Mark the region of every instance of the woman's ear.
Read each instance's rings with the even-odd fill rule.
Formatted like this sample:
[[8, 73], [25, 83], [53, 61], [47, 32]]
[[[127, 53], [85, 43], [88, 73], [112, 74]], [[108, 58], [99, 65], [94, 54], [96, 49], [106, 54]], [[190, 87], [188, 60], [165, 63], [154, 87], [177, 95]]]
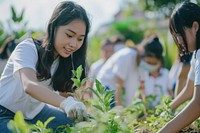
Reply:
[[199, 29], [199, 23], [196, 21], [194, 21], [192, 25], [192, 28], [196, 33]]

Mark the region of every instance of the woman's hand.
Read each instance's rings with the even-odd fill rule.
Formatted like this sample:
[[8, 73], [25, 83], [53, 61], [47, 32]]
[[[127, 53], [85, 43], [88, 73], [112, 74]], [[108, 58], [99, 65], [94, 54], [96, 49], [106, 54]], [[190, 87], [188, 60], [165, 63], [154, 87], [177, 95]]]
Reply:
[[68, 97], [63, 101], [61, 102], [60, 107], [62, 109], [66, 112], [68, 118], [71, 118], [69, 119], [80, 121], [78, 122], [82, 121], [87, 118], [87, 113], [85, 105], [81, 102], [75, 100], [73, 97], [70, 96]]

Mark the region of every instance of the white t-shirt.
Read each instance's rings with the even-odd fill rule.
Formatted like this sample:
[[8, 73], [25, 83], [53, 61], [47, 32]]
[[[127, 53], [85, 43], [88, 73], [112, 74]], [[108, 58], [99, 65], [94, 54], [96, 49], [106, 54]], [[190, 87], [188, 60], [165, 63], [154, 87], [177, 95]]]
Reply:
[[123, 80], [124, 81], [125, 95], [125, 106], [128, 106], [132, 104], [132, 99], [134, 98], [136, 90], [138, 89], [140, 85], [139, 80], [139, 73], [136, 61], [137, 53], [137, 51], [131, 48], [126, 47], [128, 48], [123, 48], [123, 49], [117, 52], [110, 57], [103, 66], [97, 76], [97, 79], [101, 82], [103, 86], [107, 86], [108, 87], [112, 90], [116, 90], [117, 78], [116, 79], [117, 76]]
[[191, 62], [191, 67], [188, 75], [189, 79], [194, 81], [194, 85], [200, 85], [200, 50], [197, 50], [197, 51], [193, 53], [193, 56]]
[[0, 76], [3, 71], [5, 66], [6, 66], [7, 60], [8, 59], [0, 59]]
[[156, 97], [156, 101], [155, 99], [154, 105], [157, 105], [159, 103], [160, 99], [160, 97], [165, 95], [169, 95], [168, 91], [166, 91], [170, 88], [169, 79], [169, 72], [166, 68], [162, 68], [161, 67], [159, 76], [155, 78], [151, 76], [148, 74], [146, 74], [145, 79], [145, 92], [146, 96], [151, 95], [157, 96]]
[[[1, 76], [0, 83], [0, 105], [1, 105], [14, 112], [15, 114], [17, 111], [21, 111], [26, 119], [31, 119], [33, 118], [41, 111], [45, 104], [33, 98], [25, 92], [22, 83], [20, 79], [19, 70], [23, 68], [30, 68], [36, 71], [36, 66], [38, 59], [38, 55], [36, 47], [32, 39], [28, 38], [19, 44], [17, 46], [11, 55], [3, 72]], [[51, 72], [53, 72], [58, 65], [58, 58], [51, 67], [54, 68]], [[43, 83], [48, 85], [49, 81], [48, 81], [47, 81]]]
[[104, 64], [105, 61], [102, 59], [100, 59], [98, 60], [92, 64], [89, 71], [89, 76], [88, 74], [89, 78], [91, 78], [93, 80], [95, 80], [98, 74], [98, 73]]

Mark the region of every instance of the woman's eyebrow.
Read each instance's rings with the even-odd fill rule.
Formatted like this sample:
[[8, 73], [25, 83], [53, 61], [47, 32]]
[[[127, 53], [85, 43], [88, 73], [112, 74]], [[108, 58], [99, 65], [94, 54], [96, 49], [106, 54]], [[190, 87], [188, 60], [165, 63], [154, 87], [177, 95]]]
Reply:
[[[69, 31], [75, 34], [78, 34], [76, 32], [70, 29], [67, 29], [67, 31]], [[79, 36], [83, 36], [84, 38], [85, 34], [83, 34]]]

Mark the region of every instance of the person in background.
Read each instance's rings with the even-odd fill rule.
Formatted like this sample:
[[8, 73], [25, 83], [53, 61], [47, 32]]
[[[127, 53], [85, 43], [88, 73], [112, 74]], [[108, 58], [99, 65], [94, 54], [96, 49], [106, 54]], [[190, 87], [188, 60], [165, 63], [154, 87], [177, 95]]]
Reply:
[[[114, 52], [114, 45], [109, 39], [105, 39], [107, 40], [102, 41], [101, 50], [100, 52], [101, 58], [92, 64], [90, 67], [88, 75], [89, 79], [87, 82], [87, 85], [85, 86], [89, 87], [93, 87], [94, 82], [97, 76], [97, 75], [101, 69], [102, 67], [108, 59], [108, 58], [112, 56]], [[88, 90], [86, 94], [84, 95], [84, 99], [90, 99], [88, 98], [92, 97], [92, 92]]]
[[121, 35], [114, 35], [112, 36], [111, 36], [109, 40], [114, 44], [114, 51], [116, 52], [128, 46], [125, 45], [126, 39]]
[[14, 36], [10, 36], [6, 38], [4, 42], [3, 40], [3, 43], [0, 48], [0, 76], [1, 74], [2, 73], [5, 66], [10, 55], [16, 46], [16, 44], [14, 40]]
[[114, 52], [114, 44], [108, 39], [104, 41], [103, 40], [100, 53], [101, 57], [102, 58], [98, 60], [91, 65], [89, 72], [89, 78], [93, 79], [92, 80], [96, 79], [96, 77], [98, 73], [104, 64], [108, 59], [108, 58], [112, 56]]
[[173, 92], [171, 88], [169, 86], [169, 73], [168, 69], [164, 68], [163, 65], [164, 60], [163, 59], [163, 47], [158, 38], [159, 37], [155, 37], [154, 39], [147, 43], [144, 47], [144, 51], [142, 57], [143, 59], [140, 64], [140, 67], [146, 71], [144, 82], [144, 95], [147, 96], [151, 95], [156, 97], [154, 98], [156, 98], [150, 106], [154, 107], [159, 104], [160, 98], [160, 97], [165, 95], [169, 95], [173, 96]]
[[170, 31], [177, 46], [179, 50], [180, 59], [182, 60], [186, 60], [191, 57], [190, 56], [191, 52], [193, 52], [193, 55], [191, 61], [191, 66], [186, 83], [186, 84], [183, 89], [176, 98], [172, 101], [171, 105], [170, 105], [172, 109], [175, 109], [180, 105], [186, 101], [190, 99], [192, 99], [190, 101], [184, 109], [180, 112], [162, 128], [157, 132], [162, 133], [174, 133], [178, 132], [182, 129], [190, 124], [198, 118], [199, 118], [200, 114], [200, 59], [200, 50], [199, 52], [200, 44], [200, 7], [196, 4], [191, 2], [185, 1], [184, 3], [178, 4], [171, 15], [169, 25]]
[[[48, 24], [46, 36], [42, 42], [36, 40], [32, 38], [28, 38], [17, 45], [15, 49], [12, 53], [1, 76], [0, 83], [0, 131], [8, 133], [10, 131], [7, 127], [8, 122], [13, 119], [16, 112], [20, 111], [22, 112], [26, 122], [34, 124], [39, 120], [44, 123], [49, 117], [56, 117], [48, 124], [47, 128], [55, 129], [61, 125], [68, 125], [72, 126], [74, 120], [83, 121], [87, 115], [86, 108], [84, 104], [80, 101], [75, 100], [72, 96], [68, 95], [67, 92], [73, 93], [74, 91], [73, 83], [71, 79], [73, 77], [72, 70], [76, 69], [78, 66], [82, 65], [85, 71], [85, 65], [87, 44], [87, 40], [90, 27], [90, 23], [85, 9], [79, 5], [71, 1], [61, 1], [56, 7], [50, 19]], [[85, 76], [84, 72], [81, 78], [82, 80]]]

